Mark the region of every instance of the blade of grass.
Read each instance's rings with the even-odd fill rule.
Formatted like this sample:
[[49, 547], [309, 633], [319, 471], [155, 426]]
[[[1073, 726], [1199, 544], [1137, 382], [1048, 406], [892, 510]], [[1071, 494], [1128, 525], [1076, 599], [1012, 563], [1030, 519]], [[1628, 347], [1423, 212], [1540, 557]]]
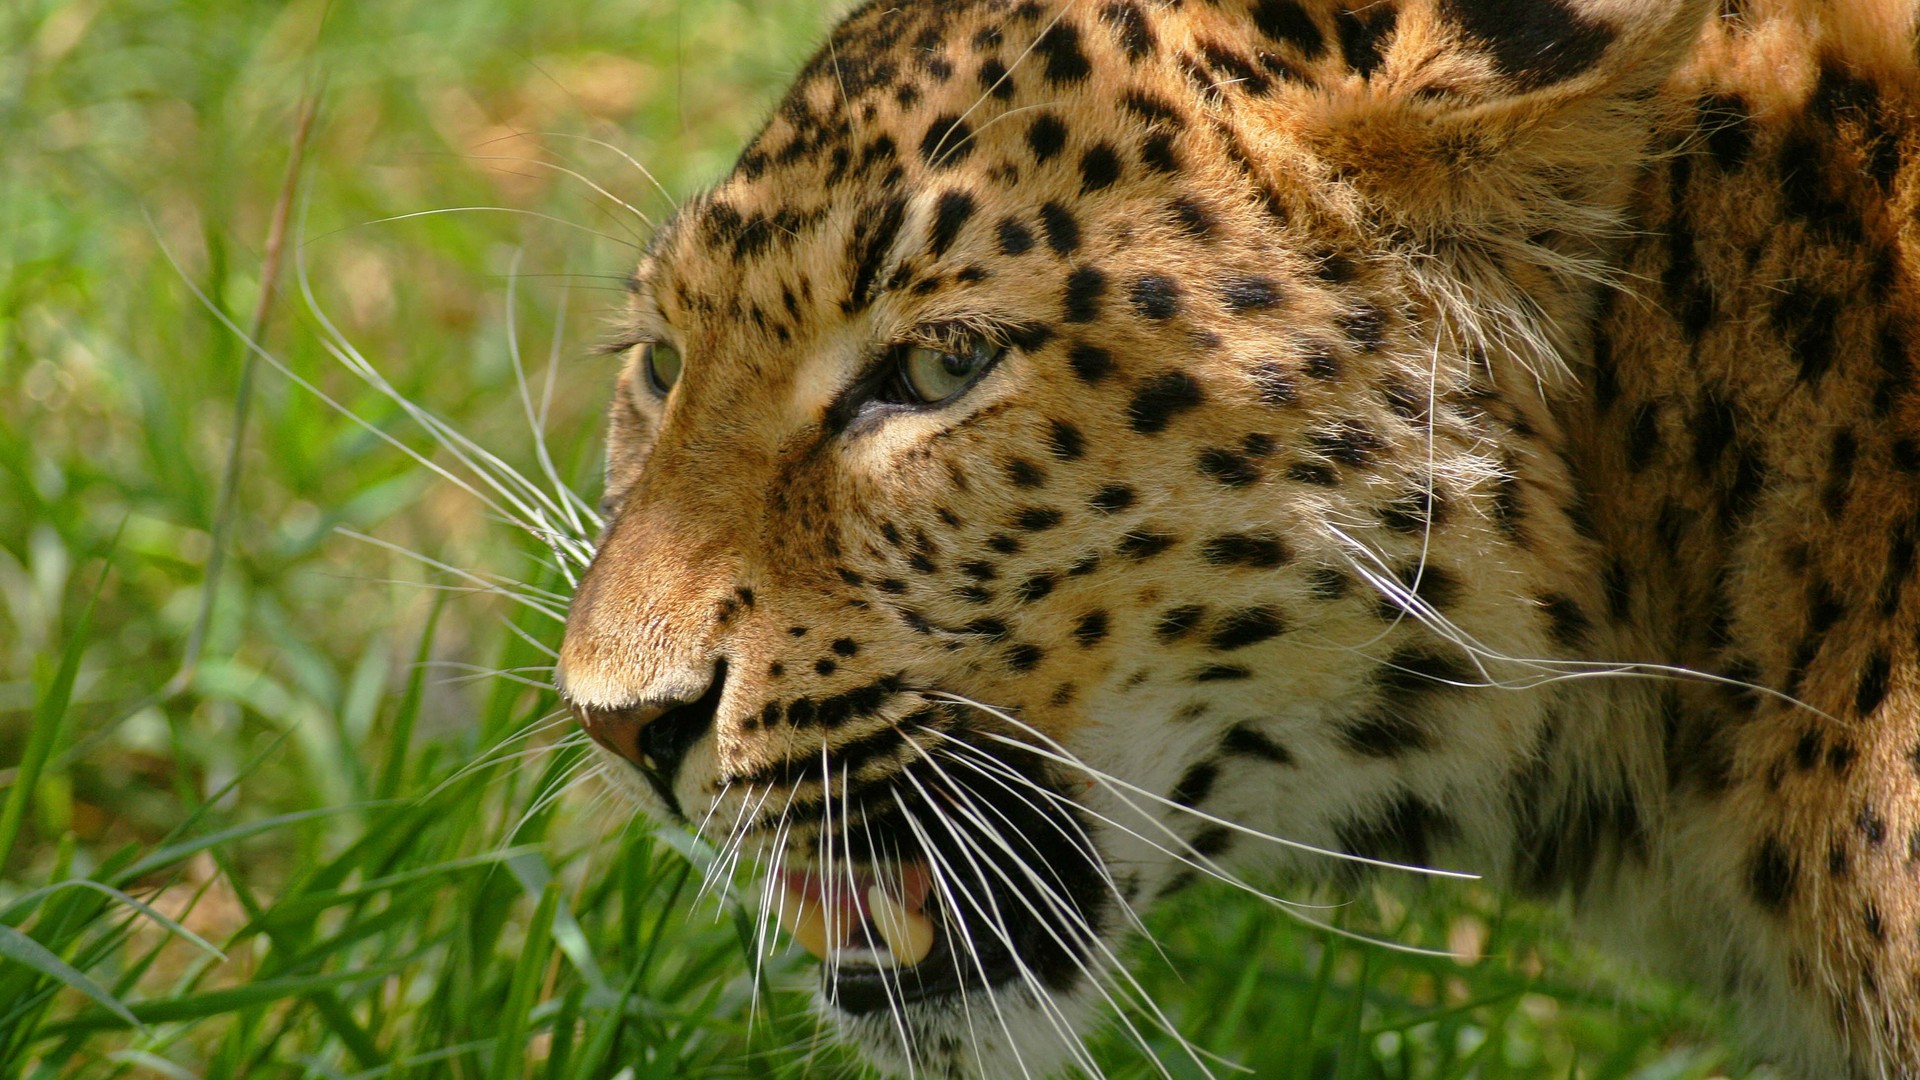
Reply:
[[64, 725], [83, 654], [90, 640], [93, 616], [111, 568], [110, 560], [121, 535], [117, 532], [105, 551], [99, 578], [68, 637], [59, 662], [38, 697], [25, 751], [4, 804], [0, 806], [0, 869], [4, 868], [23, 828], [27, 809]]
[[498, 1038], [493, 1050], [491, 1080], [510, 1080], [521, 1075], [525, 1067], [529, 1015], [537, 998], [552, 947], [554, 918], [559, 906], [561, 892], [559, 883], [550, 881], [542, 891], [532, 920], [526, 929], [526, 942], [514, 968], [507, 999], [501, 1013]]
[[0, 925], [0, 958], [17, 963], [78, 991], [97, 1002], [111, 1014], [130, 1026], [140, 1027], [141, 1023], [128, 1007], [82, 972], [68, 964], [22, 931], [13, 927]]

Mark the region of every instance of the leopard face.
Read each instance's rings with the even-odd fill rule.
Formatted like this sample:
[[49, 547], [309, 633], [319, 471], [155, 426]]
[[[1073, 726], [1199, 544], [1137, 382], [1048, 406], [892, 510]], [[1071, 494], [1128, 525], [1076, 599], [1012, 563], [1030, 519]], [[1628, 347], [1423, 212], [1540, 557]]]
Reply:
[[1381, 864], [1469, 869], [1549, 893], [1652, 855], [1661, 746], [1606, 724], [1659, 712], [1638, 689], [1568, 690], [1561, 665], [1651, 653], [1647, 637], [1615, 617], [1605, 533], [1584, 510], [1565, 409], [1655, 126], [1649, 96], [1698, 31], [1699, 5], [1608, 3], [981, 2], [866, 6], [836, 31], [726, 179], [663, 226], [638, 268], [609, 429], [608, 524], [572, 607], [558, 675], [562, 693], [640, 809], [763, 865], [769, 911], [824, 960], [821, 1008], [874, 1062], [901, 1074], [1038, 1076], [1084, 1058], [1077, 1034], [1113, 992], [1116, 941], [1153, 900], [1201, 875], [1234, 879], [1250, 864], [1316, 878]]

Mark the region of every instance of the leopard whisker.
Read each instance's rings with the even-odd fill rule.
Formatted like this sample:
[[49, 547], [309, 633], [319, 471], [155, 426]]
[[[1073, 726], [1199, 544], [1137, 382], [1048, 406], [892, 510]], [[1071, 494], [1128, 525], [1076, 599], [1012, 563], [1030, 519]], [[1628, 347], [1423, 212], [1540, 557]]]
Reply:
[[477, 574], [408, 548], [402, 545], [363, 533], [345, 526], [336, 526], [335, 531], [339, 534], [412, 559], [427, 567], [471, 582], [477, 592], [501, 596], [563, 624], [566, 617], [564, 609], [523, 593], [496, 585]]
[[[985, 906], [964, 884], [965, 879], [955, 875], [954, 883], [989, 924], [1005, 947], [1019, 975], [1032, 994], [1041, 1011], [1076, 1061], [1097, 1078], [1105, 1075], [1091, 1059], [1090, 1052], [1053, 996], [1048, 993], [1037, 975], [1020, 954], [1014, 942], [1008, 921], [990, 887], [990, 879], [982, 868], [982, 861], [991, 867], [993, 863], [964, 830], [955, 826], [948, 816], [948, 810], [935, 800], [918, 778], [909, 773], [908, 778], [920, 792], [923, 802], [958, 845], [960, 854], [969, 864], [985, 898]], [[1032, 902], [1015, 890], [1016, 898], [1039, 919], [1043, 928], [1059, 942], [1058, 934], [1032, 907]], [[1085, 973], [1084, 964], [1065, 943], [1060, 943]], [[982, 821], [979, 827], [992, 828]]]
[[502, 500], [518, 513], [513, 513], [403, 443], [343, 409], [344, 413], [416, 460], [481, 499], [488, 508], [505, 515], [564, 559], [583, 567], [591, 560], [591, 545], [586, 539], [567, 534], [550, 515], [564, 517], [558, 502], [507, 463], [398, 391], [364, 356], [329, 317], [315, 295], [303, 244], [295, 252], [295, 276], [307, 308], [321, 329], [322, 346], [335, 359], [392, 402], [455, 457]]
[[[928, 858], [934, 885], [940, 890], [947, 911], [960, 930], [959, 941], [970, 943], [973, 935], [955, 890], [960, 890], [970, 902], [974, 899], [954, 869], [940, 853], [923, 826], [896, 790], [895, 801]], [[967, 949], [968, 955], [980, 977], [983, 990], [994, 1009], [1016, 1064], [1025, 1080], [1034, 1080], [999, 1002], [999, 993], [994, 988], [977, 953]], [[1036, 999], [1049, 1023], [1058, 1025], [1051, 1012], [1056, 1008], [1014, 951], [1010, 933], [1003, 925], [992, 928], [1008, 949], [1028, 986], [1036, 992]], [[935, 803], [923, 802], [937, 817], [940, 813]], [[987, 918], [987, 910], [976, 904], [976, 908]], [[1097, 1067], [1092, 1070], [1098, 1076]]]
[[[1059, 793], [1035, 785], [1030, 788], [1062, 804], [1077, 809], [1150, 846], [1198, 872], [1221, 881], [1268, 903], [1292, 911], [1326, 910], [1343, 906], [1339, 904], [1315, 904], [1283, 898], [1264, 891], [1223, 869], [1216, 862], [1193, 847], [1191, 843], [1169, 827], [1160, 818], [1147, 814], [1137, 806], [1129, 804], [1130, 808], [1157, 827], [1186, 851], [1169, 848], [1134, 828], [1108, 815], [1084, 806]], [[984, 761], [1005, 766], [977, 748], [956, 744], [978, 756]], [[980, 764], [968, 762], [978, 769]], [[966, 760], [955, 756], [951, 760]]]
[[[1161, 1061], [1149, 1042], [1127, 1016], [1127, 1009], [1113, 991], [1118, 990], [1127, 1003], [1145, 1009], [1163, 1031], [1178, 1043], [1204, 1075], [1212, 1075], [1188, 1042], [1152, 1000], [1150, 995], [1106, 944], [1099, 932], [1091, 926], [1008, 844], [1001, 832], [985, 819], [981, 806], [999, 816], [1009, 827], [1014, 824], [989, 802], [979, 805], [966, 786], [955, 783], [954, 794], [967, 805], [960, 807], [1023, 873], [1045, 903], [1090, 950], [1097, 949], [1107, 963], [1098, 974], [1086, 959], [1081, 958], [1013, 879], [982, 849], [983, 860], [1008, 886], [1012, 894], [1023, 901], [1040, 924], [1076, 962], [1092, 984], [1096, 986], [1127, 1031], [1164, 1076], [1171, 1080], [1172, 1074]], [[961, 839], [979, 850], [977, 841], [968, 834]], [[1064, 889], [1066, 885], [1055, 871], [1054, 882]], [[1107, 875], [1096, 857], [1091, 863]], [[1130, 908], [1122, 898], [1121, 908]]]
[[1344, 852], [1278, 836], [1213, 815], [1197, 808], [1184, 806], [1166, 797], [1094, 768], [1068, 751], [1050, 736], [1006, 711], [946, 691], [932, 691], [927, 696], [978, 709], [1041, 740], [1054, 749], [1050, 750], [988, 731], [980, 734], [1010, 746], [1037, 754], [1081, 772], [1125, 801], [1121, 789], [1233, 831], [1295, 850], [1359, 864], [1435, 877], [1462, 880], [1478, 880], [1478, 874], [1405, 864]]
[[[1545, 657], [1541, 658], [1514, 657], [1488, 646], [1426, 603], [1382, 570], [1375, 570], [1350, 557], [1350, 564], [1368, 583], [1434, 632], [1465, 651], [1486, 678], [1483, 688], [1526, 689], [1570, 679], [1599, 676], [1663, 678], [1723, 685], [1768, 697], [1838, 724], [1838, 718], [1794, 696], [1764, 685], [1682, 666], [1635, 661], [1592, 661]], [[1486, 669], [1483, 660], [1535, 669], [1537, 677], [1531, 681], [1498, 678]], [[1336, 527], [1331, 527], [1345, 542], [1378, 563], [1378, 556]]]
[[524, 251], [516, 249], [507, 285], [506, 336], [516, 384], [526, 417], [537, 462], [547, 482], [558, 495], [559, 510], [576, 536], [584, 537], [599, 527], [600, 519], [559, 475], [546, 440], [546, 422], [554, 388], [572, 287], [563, 289], [559, 301], [559, 310], [555, 315], [541, 403], [537, 412], [533, 403], [519, 344], [515, 298], [519, 264]]
[[[595, 137], [563, 132], [539, 132], [540, 137], [578, 140], [615, 153], [636, 169], [654, 188], [675, 212], [679, 212], [680, 204], [650, 170], [626, 151], [614, 144]], [[524, 135], [537, 133], [517, 133]]]

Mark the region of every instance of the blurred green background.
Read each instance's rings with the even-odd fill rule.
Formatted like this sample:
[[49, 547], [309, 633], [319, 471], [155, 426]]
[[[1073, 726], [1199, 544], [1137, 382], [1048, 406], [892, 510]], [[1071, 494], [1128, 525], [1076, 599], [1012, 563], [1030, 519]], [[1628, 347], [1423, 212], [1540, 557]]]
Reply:
[[[525, 400], [543, 415], [556, 472], [591, 501], [610, 362], [592, 353], [621, 299], [619, 280], [666, 200], [639, 165], [676, 196], [717, 178], [833, 15], [807, 0], [444, 0], [438, 3], [11, 0], [0, 27], [0, 1077], [653, 1077], [858, 1075], [804, 1011], [812, 969], [777, 949], [756, 988], [750, 917], [710, 894], [695, 903], [701, 853], [639, 827], [585, 783], [544, 684], [557, 600], [521, 604], [477, 587], [494, 579], [565, 593], [542, 547], [406, 451], [456, 473], [459, 461], [327, 347], [349, 341], [398, 391], [532, 476], [539, 468]], [[1142, 979], [1182, 1033], [1260, 1077], [1705, 1077], [1737, 1074], [1720, 1017], [1668, 987], [1616, 973], [1566, 942], [1557, 918], [1464, 889], [1344, 897], [1343, 923], [1445, 954], [1413, 957], [1320, 936], [1226, 889], [1195, 888], [1152, 918], [1160, 950], [1134, 949]], [[1123, 1024], [1094, 1039], [1108, 1076], [1156, 1075]], [[1167, 1035], [1132, 1017], [1173, 1076], [1201, 1075]], [[298, 378], [249, 362], [240, 328], [259, 324], [264, 348]], [[288, 234], [268, 250], [282, 203]], [[515, 348], [532, 383], [523, 401]], [[227, 558], [209, 595], [213, 553]], [[270, 263], [279, 287], [261, 306]]]

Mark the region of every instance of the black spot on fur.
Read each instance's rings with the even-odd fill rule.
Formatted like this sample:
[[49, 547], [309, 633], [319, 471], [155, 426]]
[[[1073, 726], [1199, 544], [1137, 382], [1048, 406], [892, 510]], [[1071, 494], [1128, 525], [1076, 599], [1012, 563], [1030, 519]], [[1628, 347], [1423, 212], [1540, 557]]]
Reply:
[[1175, 804], [1189, 808], [1196, 807], [1208, 797], [1217, 779], [1219, 770], [1217, 764], [1211, 761], [1202, 761], [1189, 768], [1178, 780], [1168, 797]]
[[[1389, 528], [1408, 535], [1420, 535], [1443, 523], [1446, 516], [1444, 503], [1431, 488], [1416, 488], [1383, 504], [1379, 512], [1380, 521]], [[1500, 509], [1496, 497], [1496, 513]]]
[[1151, 134], [1141, 141], [1138, 152], [1142, 165], [1152, 172], [1162, 174], [1176, 174], [1181, 171], [1182, 165], [1173, 145], [1174, 133], [1165, 131], [1160, 131]]
[[1004, 255], [1013, 256], [1023, 254], [1033, 247], [1034, 239], [1030, 230], [1024, 224], [1013, 218], [1009, 217], [1001, 220], [997, 227], [999, 249]]
[[1308, 570], [1307, 581], [1310, 593], [1316, 599], [1325, 601], [1336, 600], [1346, 596], [1350, 588], [1350, 579], [1347, 574], [1338, 569], [1329, 567], [1320, 567]]
[[1342, 464], [1357, 467], [1370, 465], [1375, 454], [1387, 446], [1385, 439], [1361, 422], [1347, 419], [1327, 428], [1308, 433], [1308, 443], [1318, 453]]
[[1736, 434], [1736, 418], [1732, 405], [1718, 392], [1710, 389], [1706, 394], [1692, 426], [1694, 438], [1693, 459], [1695, 467], [1704, 473], [1712, 471]]
[[1080, 243], [1080, 230], [1077, 220], [1069, 210], [1058, 203], [1050, 202], [1043, 205], [1040, 212], [1042, 227], [1049, 247], [1057, 254], [1065, 256], [1076, 250]]
[[1206, 448], [1199, 454], [1197, 466], [1201, 474], [1221, 484], [1231, 487], [1243, 487], [1256, 482], [1261, 476], [1259, 468], [1243, 454], [1221, 448]]
[[[1395, 573], [1400, 588], [1415, 599], [1438, 611], [1444, 611], [1458, 599], [1461, 587], [1457, 578], [1445, 568], [1431, 563], [1423, 567], [1417, 564], [1406, 564]], [[1398, 600], [1383, 594], [1379, 599], [1377, 614], [1383, 620], [1389, 621], [1406, 616]]]
[[904, 220], [906, 205], [904, 197], [892, 196], [873, 212], [862, 216], [849, 242], [848, 258], [853, 268], [852, 284], [847, 298], [841, 306], [849, 313], [863, 309], [872, 299], [874, 279]]
[[1772, 318], [1777, 327], [1787, 338], [1798, 366], [1801, 382], [1816, 384], [1833, 363], [1836, 353], [1836, 324], [1841, 304], [1836, 297], [1819, 293], [1804, 282], [1794, 280], [1782, 284], [1783, 292], [1773, 305]]
[[1129, 2], [1110, 3], [1102, 10], [1102, 18], [1111, 29], [1117, 43], [1127, 54], [1130, 61], [1138, 61], [1151, 55], [1156, 45], [1156, 39], [1146, 15], [1136, 3]]
[[1056, 575], [1048, 573], [1037, 573], [1027, 577], [1016, 587], [1015, 594], [1021, 602], [1030, 603], [1043, 598], [1051, 593], [1057, 583]]
[[1822, 505], [1829, 517], [1838, 518], [1843, 511], [1849, 496], [1854, 467], [1858, 453], [1858, 441], [1852, 430], [1843, 428], [1833, 435], [1830, 448], [1828, 477], [1822, 491]]
[[1364, 78], [1369, 78], [1383, 61], [1384, 40], [1392, 36], [1397, 22], [1398, 10], [1390, 4], [1375, 4], [1361, 10], [1342, 10], [1336, 18], [1336, 31], [1343, 58], [1348, 66]]
[[1288, 466], [1286, 474], [1289, 479], [1296, 482], [1325, 487], [1337, 486], [1338, 478], [1331, 466], [1313, 462], [1298, 462]]
[[1236, 610], [1224, 615], [1208, 638], [1209, 647], [1222, 651], [1231, 651], [1271, 639], [1285, 633], [1288, 624], [1277, 610], [1263, 606]]
[[1156, 637], [1165, 642], [1177, 640], [1186, 636], [1196, 628], [1206, 615], [1206, 609], [1198, 605], [1185, 605], [1165, 611], [1156, 623], [1154, 630]]
[[1028, 531], [1041, 531], [1055, 527], [1062, 519], [1061, 512], [1052, 508], [1032, 507], [1021, 511], [1014, 517], [1014, 523], [1018, 528]]
[[1151, 434], [1163, 431], [1174, 415], [1197, 407], [1205, 398], [1200, 386], [1190, 375], [1178, 371], [1159, 374], [1148, 380], [1137, 389], [1128, 407], [1129, 423], [1137, 433]]
[[928, 248], [933, 256], [938, 257], [950, 249], [963, 225], [974, 214], [976, 207], [973, 198], [964, 192], [950, 191], [943, 193], [938, 200]]
[[1027, 672], [1036, 668], [1044, 657], [1044, 650], [1033, 644], [1028, 643], [1011, 646], [1006, 653], [1006, 662], [1011, 669], [1017, 672]]
[[1177, 282], [1165, 275], [1152, 274], [1141, 276], [1134, 281], [1129, 291], [1129, 299], [1136, 312], [1144, 318], [1160, 321], [1174, 317], [1180, 311], [1180, 292]]
[[1324, 53], [1326, 45], [1323, 33], [1303, 6], [1294, 0], [1260, 0], [1253, 10], [1252, 15], [1256, 28], [1270, 40], [1293, 46], [1308, 60], [1316, 59]]
[[1074, 345], [1069, 351], [1068, 362], [1075, 374], [1082, 380], [1089, 383], [1098, 382], [1111, 372], [1114, 366], [1110, 354], [1103, 348], [1082, 343]]
[[969, 156], [975, 148], [971, 127], [957, 115], [943, 115], [935, 119], [930, 125], [920, 144], [920, 153], [923, 160], [932, 167], [941, 168], [956, 164]]
[[1093, 509], [1104, 514], [1111, 514], [1130, 507], [1135, 501], [1137, 495], [1131, 487], [1116, 484], [1103, 487], [1090, 498], [1089, 502]]
[[1100, 316], [1101, 300], [1106, 288], [1106, 277], [1099, 269], [1091, 267], [1077, 267], [1068, 277], [1063, 299], [1064, 319], [1070, 323], [1085, 323], [1094, 321]]
[[1540, 597], [1537, 602], [1548, 619], [1550, 634], [1556, 643], [1567, 649], [1577, 649], [1585, 643], [1587, 634], [1591, 627], [1591, 620], [1577, 602], [1564, 594], [1552, 593]]
[[1217, 223], [1213, 214], [1206, 206], [1191, 198], [1181, 198], [1173, 201], [1170, 205], [1175, 223], [1190, 236], [1199, 239], [1207, 239], [1211, 237]]
[[1284, 298], [1283, 290], [1279, 283], [1269, 278], [1254, 276], [1229, 277], [1221, 286], [1222, 299], [1230, 309], [1236, 312], [1262, 311], [1278, 306]]
[[1889, 691], [1890, 657], [1886, 649], [1874, 649], [1862, 670], [1856, 687], [1855, 714], [1862, 718], [1866, 718], [1879, 708]]
[[1660, 444], [1659, 413], [1658, 405], [1652, 402], [1643, 402], [1634, 411], [1627, 426], [1627, 465], [1636, 472], [1647, 468]]
[[1373, 352], [1379, 349], [1385, 340], [1386, 312], [1375, 305], [1364, 305], [1343, 315], [1338, 320], [1342, 330], [1357, 348], [1365, 352]]
[[1111, 186], [1120, 179], [1122, 172], [1122, 161], [1111, 144], [1103, 141], [1095, 144], [1084, 151], [1080, 163], [1082, 179], [1081, 193], [1085, 195]]
[[1564, 0], [1445, 0], [1443, 10], [1471, 36], [1486, 46], [1498, 70], [1524, 89], [1554, 84], [1583, 73], [1596, 64], [1616, 37], [1614, 30], [1602, 23], [1587, 21]]
[[1047, 81], [1055, 85], [1068, 85], [1084, 80], [1093, 68], [1081, 48], [1079, 29], [1073, 23], [1063, 20], [1054, 24], [1034, 45], [1034, 52], [1045, 61], [1044, 75]]
[[1050, 450], [1056, 458], [1065, 461], [1077, 460], [1083, 456], [1085, 451], [1085, 439], [1077, 427], [1069, 423], [1057, 419], [1049, 422], [1049, 442]]
[[1336, 827], [1337, 844], [1347, 853], [1397, 863], [1426, 866], [1432, 862], [1434, 845], [1454, 840], [1459, 834], [1459, 826], [1440, 808], [1410, 792], [1401, 791], [1380, 809], [1342, 823]]
[[1223, 754], [1253, 759], [1277, 765], [1291, 765], [1295, 763], [1294, 755], [1285, 747], [1266, 735], [1245, 725], [1236, 725], [1225, 734], [1219, 748]]
[[1271, 533], [1230, 533], [1216, 536], [1206, 541], [1201, 550], [1203, 559], [1210, 564], [1218, 566], [1240, 566], [1263, 569], [1277, 567], [1288, 561], [1289, 554], [1281, 538]]
[[1029, 124], [1026, 134], [1026, 141], [1036, 163], [1044, 163], [1056, 156], [1064, 149], [1068, 134], [1065, 124], [1053, 113], [1043, 112]]
[[1750, 109], [1745, 99], [1735, 93], [1704, 94], [1699, 103], [1699, 126], [1704, 135], [1708, 153], [1722, 170], [1731, 171], [1740, 168], [1748, 158], [1754, 141]]
[[1046, 486], [1046, 473], [1038, 466], [1023, 459], [1014, 459], [1006, 463], [1004, 467], [1010, 481], [1019, 487], [1030, 489]]
[[1870, 803], [1862, 806], [1855, 819], [1855, 825], [1870, 845], [1878, 846], [1885, 842], [1887, 834], [1887, 821]]
[[1110, 618], [1105, 611], [1095, 611], [1084, 614], [1076, 621], [1073, 633], [1077, 643], [1083, 647], [1089, 647], [1101, 641], [1108, 635], [1110, 627]]
[[1769, 836], [1757, 847], [1748, 862], [1748, 885], [1751, 896], [1762, 908], [1775, 913], [1782, 912], [1791, 900], [1796, 887], [1797, 865], [1792, 855], [1777, 837]]
[[1162, 553], [1175, 542], [1175, 538], [1169, 535], [1149, 532], [1142, 530], [1135, 530], [1123, 535], [1117, 549], [1123, 554], [1135, 559], [1145, 559]]
[[1262, 404], [1278, 407], [1293, 404], [1298, 398], [1298, 385], [1294, 374], [1284, 365], [1276, 361], [1266, 361], [1258, 364], [1252, 369], [1251, 376]]
[[1013, 96], [1016, 88], [1013, 80], [1009, 76], [1009, 69], [997, 58], [989, 57], [981, 63], [977, 73], [977, 82], [982, 92], [1002, 101], [1010, 100]]

